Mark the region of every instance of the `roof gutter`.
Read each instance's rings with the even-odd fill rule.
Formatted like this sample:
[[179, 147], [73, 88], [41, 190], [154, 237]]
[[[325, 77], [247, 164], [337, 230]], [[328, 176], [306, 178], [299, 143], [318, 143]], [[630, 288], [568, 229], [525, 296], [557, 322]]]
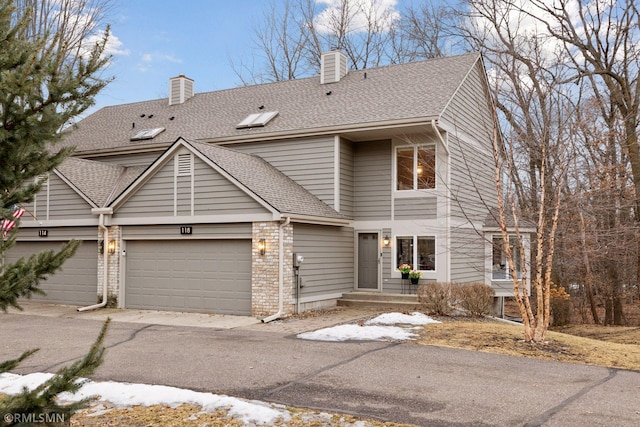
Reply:
[[104, 224], [104, 215], [111, 215], [114, 211], [110, 208], [96, 208], [92, 209], [92, 214], [99, 214], [99, 220], [98, 225], [99, 229], [103, 234], [103, 266], [102, 289], [102, 300], [100, 303], [88, 306], [77, 308], [78, 313], [105, 307], [107, 304], [108, 298], [107, 294], [108, 288], [108, 251], [106, 247], [107, 243], [109, 240], [109, 230]]
[[289, 214], [288, 218], [296, 221], [310, 224], [329, 225], [338, 225], [345, 226], [351, 224], [352, 220], [348, 219], [333, 218], [325, 217], [318, 217], [309, 215], [297, 214]]
[[438, 116], [433, 116], [429, 117], [421, 117], [365, 123], [321, 127], [313, 129], [301, 129], [286, 131], [281, 131], [258, 134], [253, 134], [230, 136], [230, 135], [212, 138], [199, 138], [195, 140], [199, 142], [218, 143], [247, 142], [252, 142], [277, 138], [285, 138], [308, 137], [339, 133], [343, 133], [369, 131], [384, 129], [390, 129], [402, 127], [427, 125], [431, 122], [437, 121]]
[[279, 308], [278, 312], [270, 316], [263, 318], [262, 321], [263, 323], [267, 323], [277, 319], [281, 317], [283, 312], [284, 298], [284, 252], [284, 227], [290, 224], [291, 218], [287, 216], [284, 221], [279, 226], [279, 254], [278, 265], [279, 271], [278, 288], [279, 296], [278, 294], [279, 302]]

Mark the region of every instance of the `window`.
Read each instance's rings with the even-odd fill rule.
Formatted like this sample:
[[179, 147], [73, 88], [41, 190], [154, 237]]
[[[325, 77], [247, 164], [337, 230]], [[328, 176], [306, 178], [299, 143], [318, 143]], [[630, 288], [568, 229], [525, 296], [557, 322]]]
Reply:
[[[435, 271], [436, 262], [435, 251], [435, 238], [428, 236], [398, 236], [396, 239], [396, 249], [397, 253], [396, 264], [396, 268], [402, 264], [409, 264], [414, 270], [429, 271]], [[417, 252], [413, 249], [417, 247]]]
[[272, 112], [255, 113], [251, 114], [235, 126], [238, 129], [257, 127], [262, 127], [264, 126], [275, 117], [278, 115], [278, 111], [270, 111]]
[[409, 190], [434, 189], [436, 181], [435, 176], [435, 153], [435, 147], [425, 146], [416, 146], [412, 147], [398, 147], [396, 151], [396, 166], [397, 190]]
[[164, 126], [158, 128], [148, 129], [144, 129], [135, 134], [134, 136], [129, 139], [132, 141], [137, 140], [141, 140], [152, 139], [159, 134], [165, 130]]
[[[504, 250], [504, 241], [502, 236], [494, 236], [493, 239], [492, 262], [492, 279], [497, 280], [511, 280], [511, 275], [508, 269], [508, 263], [506, 258], [506, 254]], [[521, 254], [518, 242], [518, 238], [515, 236], [509, 236], [509, 244], [512, 253], [517, 276], [518, 278], [522, 278], [522, 271]]]

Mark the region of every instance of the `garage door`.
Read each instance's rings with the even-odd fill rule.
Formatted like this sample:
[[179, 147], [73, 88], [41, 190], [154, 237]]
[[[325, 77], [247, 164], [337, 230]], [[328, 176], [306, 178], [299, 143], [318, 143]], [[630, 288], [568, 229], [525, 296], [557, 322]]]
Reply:
[[251, 240], [191, 240], [189, 241], [127, 241], [126, 250], [125, 305], [129, 308], [151, 309], [177, 311], [251, 315]]
[[[96, 241], [84, 241], [73, 256], [64, 263], [61, 269], [40, 283], [40, 288], [46, 292], [46, 296], [34, 295], [31, 300], [52, 303], [78, 305], [88, 305], [97, 303], [97, 267], [98, 257]], [[45, 250], [59, 250], [63, 242], [18, 242], [6, 255], [6, 262], [10, 263], [22, 257], [28, 258], [32, 254]]]

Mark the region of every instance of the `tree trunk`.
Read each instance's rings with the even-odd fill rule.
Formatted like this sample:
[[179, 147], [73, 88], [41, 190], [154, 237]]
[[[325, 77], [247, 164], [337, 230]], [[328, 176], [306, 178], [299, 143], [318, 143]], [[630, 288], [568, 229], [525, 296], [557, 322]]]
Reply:
[[587, 297], [589, 304], [594, 323], [599, 324], [600, 323], [593, 294], [592, 285], [592, 275], [591, 266], [587, 250], [586, 239], [586, 235], [584, 221], [584, 217], [581, 211], [580, 214], [580, 224], [581, 236], [583, 248], [583, 260], [585, 268], [586, 275], [585, 280], [585, 286], [587, 293]]

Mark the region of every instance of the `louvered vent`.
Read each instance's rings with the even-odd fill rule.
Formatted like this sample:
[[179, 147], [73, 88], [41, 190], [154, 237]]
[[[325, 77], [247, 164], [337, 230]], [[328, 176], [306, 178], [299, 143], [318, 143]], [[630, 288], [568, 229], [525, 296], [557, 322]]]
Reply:
[[192, 154], [187, 153], [183, 154], [179, 154], [177, 157], [177, 176], [191, 176], [193, 171], [193, 158]]

